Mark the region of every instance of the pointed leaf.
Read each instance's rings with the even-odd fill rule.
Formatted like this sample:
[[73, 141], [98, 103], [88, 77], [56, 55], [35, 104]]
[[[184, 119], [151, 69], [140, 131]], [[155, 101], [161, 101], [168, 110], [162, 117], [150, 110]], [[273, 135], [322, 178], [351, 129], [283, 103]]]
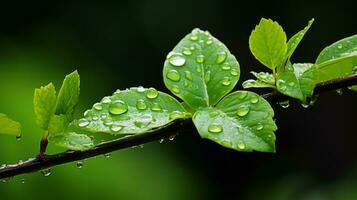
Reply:
[[122, 91], [118, 91], [109, 97], [104, 97], [102, 101], [99, 103], [94, 104], [92, 109], [85, 112], [84, 118], [75, 121], [71, 124], [78, 128], [90, 132], [101, 132], [113, 134], [136, 134], [143, 133], [151, 129], [163, 126], [176, 119], [181, 118], [186, 118], [191, 116], [182, 106], [178, 101], [169, 95], [158, 91], [153, 88], [146, 89], [142, 87], [138, 87], [136, 88], [132, 88]]
[[21, 136], [21, 127], [20, 123], [17, 122], [11, 119], [4, 114], [0, 113], [0, 134], [5, 134], [17, 136]]
[[286, 60], [290, 59], [290, 58], [294, 52], [300, 42], [304, 36], [311, 26], [314, 21], [314, 19], [311, 19], [308, 23], [308, 24], [304, 29], [300, 31], [290, 38], [287, 44], [287, 49]]
[[51, 117], [55, 112], [56, 106], [56, 93], [54, 85], [51, 83], [49, 84], [41, 87], [35, 90], [33, 103], [34, 105], [34, 110], [36, 117], [36, 121], [38, 126], [45, 130], [47, 130], [49, 121], [50, 121]]
[[209, 139], [226, 147], [242, 151], [250, 151], [275, 152], [275, 137], [274, 132], [277, 128], [273, 119], [274, 114], [273, 110], [267, 101], [255, 93], [244, 91], [237, 91], [227, 96], [219, 102], [215, 108], [208, 108], [197, 111], [193, 117], [194, 123], [201, 137]]
[[266, 19], [262, 18], [259, 24], [255, 28], [252, 32], [249, 39], [249, 46], [251, 51], [256, 59], [258, 60], [264, 65], [273, 70], [278, 67], [282, 64], [286, 55], [287, 48], [286, 39], [287, 41], [286, 35], [282, 27], [276, 22], [270, 19]]
[[329, 80], [341, 77], [347, 76], [353, 73], [353, 67], [357, 65], [357, 34], [352, 36], [342, 39], [332, 44], [324, 49], [319, 55], [316, 61], [316, 63], [318, 70], [318, 81], [322, 81]]
[[78, 134], [74, 132], [67, 132], [69, 133], [58, 134], [51, 136], [48, 137], [50, 143], [55, 145], [61, 147], [71, 150], [83, 150], [88, 149], [94, 146], [92, 139], [88, 136], [83, 134]]
[[74, 109], [78, 102], [80, 90], [80, 80], [79, 75], [77, 71], [75, 71], [70, 74], [66, 76], [64, 80], [61, 88], [58, 94], [58, 96], [56, 106], [56, 114], [66, 114], [71, 116], [73, 113]]
[[229, 51], [225, 45], [205, 31], [205, 32], [195, 28], [191, 33], [184, 37], [168, 55], [164, 65], [163, 75], [166, 87], [177, 96], [185, 101], [190, 106], [195, 109], [211, 105], [215, 105], [222, 97], [233, 89], [239, 78], [240, 72], [239, 65], [236, 59]]

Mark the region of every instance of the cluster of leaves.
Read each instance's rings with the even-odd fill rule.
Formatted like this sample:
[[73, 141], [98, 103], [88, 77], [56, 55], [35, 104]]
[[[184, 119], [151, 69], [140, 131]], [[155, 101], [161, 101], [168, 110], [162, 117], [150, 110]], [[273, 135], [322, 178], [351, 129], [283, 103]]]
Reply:
[[[167, 125], [176, 120], [192, 118], [194, 124], [201, 137], [209, 139], [225, 147], [241, 151], [250, 151], [275, 152], [275, 132], [277, 127], [273, 119], [274, 111], [266, 100], [257, 94], [249, 91], [237, 91], [231, 92], [238, 82], [240, 75], [240, 67], [238, 62], [225, 45], [206, 31], [195, 29], [185, 36], [167, 56], [164, 64], [163, 77], [165, 85], [172, 93], [184, 102], [180, 102], [168, 94], [160, 92], [153, 88], [135, 87], [124, 90], [117, 90], [110, 96], [105, 97], [84, 113], [84, 118], [73, 120], [73, 112], [78, 102], [80, 81], [77, 71], [66, 76], [57, 96], [52, 83], [35, 90], [34, 103], [34, 109], [38, 125], [45, 131], [44, 137], [48, 139], [50, 143], [73, 150], [82, 150], [95, 146], [92, 138], [82, 133], [106, 133], [118, 136], [122, 136], [130, 134], [141, 134]], [[313, 20], [302, 30], [288, 40], [283, 29], [277, 22], [263, 18], [253, 31], [249, 39], [249, 45], [253, 54], [262, 64], [271, 69], [273, 73], [263, 72], [251, 72], [258, 80], [248, 80], [243, 83], [244, 88], [259, 88], [266, 87], [275, 89], [284, 94], [304, 102], [309, 97], [313, 95], [313, 90], [317, 82], [348, 75], [356, 72], [357, 58], [357, 34], [339, 41], [324, 49], [318, 57], [315, 63], [292, 63], [290, 59], [294, 51], [313, 22]], [[0, 113], [0, 133], [20, 135], [20, 125]]]
[[286, 95], [300, 100], [305, 104], [307, 98], [312, 96], [315, 85], [319, 82], [345, 76], [355, 73], [353, 68], [357, 65], [357, 35], [352, 36], [341, 40], [329, 46], [322, 51], [317, 58], [315, 63], [292, 63], [290, 59], [298, 45], [312, 24], [314, 19], [310, 20], [308, 24], [305, 28], [294, 35], [287, 41], [287, 37], [282, 27], [277, 22], [263, 18], [251, 33], [249, 40], [249, 46], [255, 58], [268, 68], [272, 70], [272, 73], [264, 72], [251, 72], [258, 80], [249, 79], [243, 83], [243, 88], [273, 88]]

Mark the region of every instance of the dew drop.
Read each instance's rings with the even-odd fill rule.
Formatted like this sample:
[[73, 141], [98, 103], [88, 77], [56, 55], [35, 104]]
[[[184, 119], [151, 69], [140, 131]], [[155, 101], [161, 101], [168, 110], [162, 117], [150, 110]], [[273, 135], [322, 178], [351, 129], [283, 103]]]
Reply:
[[238, 144], [238, 148], [242, 150], [243, 149], [245, 149], [245, 144], [241, 141], [239, 141]]
[[304, 108], [308, 108], [310, 105], [307, 103], [301, 103], [301, 106]]
[[25, 183], [25, 179], [23, 177], [21, 180], [22, 185], [23, 184]]
[[288, 108], [290, 104], [288, 100], [286, 101], [279, 102], [279, 105], [283, 108]]
[[343, 94], [343, 90], [340, 88], [341, 89], [337, 89], [336, 91], [338, 95], [342, 95]]
[[148, 88], [150, 89], [146, 90], [146, 97], [150, 99], [154, 99], [158, 97], [158, 93], [159, 94], [157, 90], [153, 88]]
[[294, 86], [296, 84], [293, 82], [288, 83], [289, 86]]
[[217, 54], [216, 61], [217, 64], [221, 64], [222, 63], [226, 60], [227, 56], [227, 52], [223, 51], [221, 52], [220, 52]]
[[107, 153], [105, 154], [104, 155], [105, 158], [110, 158], [111, 157], [111, 153]]
[[210, 111], [209, 114], [210, 117], [213, 118], [218, 116], [219, 114], [219, 112], [217, 111]]
[[208, 131], [212, 133], [220, 133], [224, 130], [223, 129], [222, 125], [215, 123], [213, 123], [208, 126]]
[[189, 49], [185, 49], [185, 51], [184, 49], [182, 53], [185, 55], [192, 55], [192, 53]]
[[187, 87], [189, 86], [189, 84], [187, 80], [184, 81], [184, 86]]
[[119, 125], [112, 125], [110, 129], [112, 132], [118, 132], [123, 129], [123, 126]]
[[208, 83], [210, 81], [211, 75], [211, 71], [207, 71], [204, 76], [205, 83]]
[[18, 135], [17, 137], [16, 135], [16, 140], [19, 141], [22, 139], [22, 135]]
[[51, 169], [50, 168], [46, 168], [48, 169], [41, 170], [41, 172], [43, 175], [43, 176], [47, 177], [51, 175]]
[[110, 97], [104, 97], [101, 102], [105, 104], [107, 104], [111, 102], [111, 101]]
[[194, 45], [193, 47], [192, 45], [190, 48], [191, 51], [194, 51], [195, 49]]
[[182, 66], [186, 63], [186, 59], [180, 54], [176, 53], [172, 55], [167, 59], [169, 59], [169, 63], [174, 66], [178, 67]]
[[193, 35], [193, 33], [190, 37], [190, 40], [195, 41], [199, 40], [198, 39], [198, 36], [197, 35]]
[[196, 72], [200, 73], [202, 71], [201, 66], [196, 66]]
[[229, 63], [224, 63], [223, 65], [222, 63], [221, 69], [225, 71], [227, 71], [231, 69], [231, 65], [230, 67]]
[[180, 118], [183, 118], [184, 117], [184, 113], [183, 113], [180, 111], [174, 111], [169, 114], [169, 118], [172, 120]]
[[205, 59], [204, 60], [204, 55], [197, 55], [196, 60], [197, 63], [203, 63]]
[[222, 85], [227, 86], [231, 84], [231, 82], [230, 77], [224, 77], [222, 81]]
[[171, 88], [172, 92], [176, 93], [176, 94], [180, 93], [180, 89], [179, 86], [175, 85], [174, 84]]
[[109, 112], [114, 115], [119, 115], [124, 113], [128, 111], [128, 106], [124, 101], [120, 100], [117, 100], [113, 102], [109, 105]]
[[147, 90], [142, 86], [140, 86], [136, 88], [137, 92], [141, 92], [139, 93], [144, 92]]
[[210, 45], [214, 42], [210, 39], [206, 41], [207, 46], [208, 45]]
[[136, 108], [139, 110], [146, 110], [147, 109], [147, 105], [146, 105], [144, 100], [142, 99], [138, 99], [140, 100], [137, 100], [136, 104]]
[[161, 145], [164, 141], [164, 139], [160, 139], [159, 142]]
[[174, 134], [175, 135], [171, 135], [167, 138], [171, 141], [173, 141], [175, 139], [176, 135]]
[[342, 48], [342, 45], [340, 44], [336, 47], [340, 49]]
[[103, 123], [105, 124], [103, 125], [110, 126], [114, 123], [113, 122], [110, 118], [106, 118]]
[[254, 97], [250, 99], [250, 102], [254, 104], [255, 104], [260, 100], [256, 97]]
[[94, 121], [98, 120], [100, 118], [97, 116], [93, 116], [92, 119]]
[[241, 117], [242, 117], [246, 116], [249, 112], [250, 111], [249, 107], [245, 106], [240, 106], [237, 111], [237, 115]]
[[85, 127], [89, 125], [89, 121], [85, 119], [80, 119], [78, 125], [80, 127]]
[[184, 72], [185, 74], [185, 78], [188, 80], [192, 81], [193, 77], [192, 79], [192, 73], [190, 71], [186, 71]]
[[76, 164], [77, 168], [80, 169], [83, 167], [83, 162], [82, 161], [78, 161]]
[[264, 128], [263, 124], [261, 124], [259, 123], [256, 128], [257, 131], [258, 129], [258, 131], [263, 129]]
[[162, 110], [161, 106], [157, 103], [156, 102], [152, 104], [151, 109], [152, 111], [156, 111], [157, 112]]
[[236, 69], [232, 69], [230, 72], [231, 75], [234, 76], [238, 76], [238, 71]]
[[179, 72], [176, 70], [170, 70], [166, 75], [166, 77], [172, 81], [176, 81], [175, 82], [179, 81], [181, 77], [180, 76]]

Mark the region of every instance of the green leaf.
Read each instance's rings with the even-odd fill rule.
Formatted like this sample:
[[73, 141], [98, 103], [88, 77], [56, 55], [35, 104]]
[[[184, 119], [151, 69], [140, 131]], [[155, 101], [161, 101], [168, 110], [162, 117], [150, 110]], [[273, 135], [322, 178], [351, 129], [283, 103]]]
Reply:
[[101, 132], [113, 134], [136, 134], [143, 133], [151, 129], [163, 126], [176, 119], [190, 117], [191, 115], [187, 113], [180, 103], [175, 99], [169, 95], [158, 91], [153, 88], [146, 89], [142, 87], [136, 87], [121, 91], [116, 91], [111, 97], [104, 97], [100, 103], [94, 104], [92, 109], [85, 112], [84, 118], [75, 121], [71, 124], [82, 130], [90, 132]]
[[0, 113], [0, 134], [5, 134], [10, 135], [21, 136], [21, 127], [20, 123], [17, 122], [11, 119], [4, 114]]
[[338, 41], [325, 48], [319, 55], [316, 61], [316, 63], [318, 70], [318, 81], [322, 81], [329, 80], [341, 77], [347, 76], [353, 73], [353, 67], [357, 65], [357, 34]]
[[242, 151], [250, 151], [275, 152], [275, 137], [274, 132], [277, 128], [273, 119], [274, 111], [266, 100], [253, 92], [241, 91], [237, 91], [227, 96], [220, 101], [214, 109], [212, 107], [197, 111], [193, 117], [194, 124], [202, 138], [207, 138], [226, 147]]
[[286, 35], [282, 27], [276, 22], [270, 19], [266, 19], [262, 18], [259, 23], [252, 32], [249, 39], [249, 46], [251, 51], [256, 59], [258, 60], [264, 65], [273, 70], [281, 65], [283, 62], [287, 52]]
[[299, 63], [291, 65], [289, 62], [287, 69], [280, 73], [277, 81], [277, 89], [282, 93], [288, 96], [299, 99], [303, 102], [306, 102], [306, 97], [311, 96], [315, 85], [316, 75], [315, 76], [316, 71], [313, 64], [309, 63]]
[[56, 114], [65, 114], [71, 116], [73, 113], [74, 109], [78, 102], [80, 90], [80, 80], [79, 75], [77, 71], [75, 71], [70, 74], [66, 76], [64, 80], [61, 88], [58, 94], [58, 96], [56, 106]]
[[215, 38], [211, 36], [209, 32], [198, 29], [194, 29], [191, 34], [184, 37], [168, 55], [164, 65], [163, 76], [166, 87], [177, 96], [185, 101], [190, 106], [195, 109], [206, 107], [210, 105], [215, 105], [221, 98], [232, 90], [236, 84], [239, 78], [240, 72], [239, 64], [234, 56], [229, 51], [225, 45]]
[[69, 120], [67, 115], [53, 115], [49, 123], [48, 129], [49, 135], [61, 134], [65, 133], [70, 121]]
[[308, 24], [304, 29], [300, 31], [290, 38], [287, 44], [287, 49], [286, 60], [289, 60], [292, 55], [300, 42], [303, 38], [306, 33], [309, 29], [314, 21], [314, 19], [311, 19], [308, 23]]
[[242, 85], [244, 89], [251, 88], [275, 88], [275, 85], [269, 84], [260, 80], [257, 80], [249, 79], [245, 81], [244, 81]]
[[72, 150], [84, 150], [90, 148], [94, 146], [92, 139], [88, 136], [83, 134], [78, 134], [74, 132], [70, 132], [66, 133], [53, 135], [50, 135], [48, 139], [50, 143], [54, 144], [57, 146]]
[[33, 105], [34, 103], [34, 110], [36, 117], [36, 121], [38, 126], [47, 131], [48, 125], [52, 115], [55, 113], [56, 105], [56, 93], [54, 85], [51, 83], [49, 84], [41, 87], [37, 89], [35, 89], [34, 96]]

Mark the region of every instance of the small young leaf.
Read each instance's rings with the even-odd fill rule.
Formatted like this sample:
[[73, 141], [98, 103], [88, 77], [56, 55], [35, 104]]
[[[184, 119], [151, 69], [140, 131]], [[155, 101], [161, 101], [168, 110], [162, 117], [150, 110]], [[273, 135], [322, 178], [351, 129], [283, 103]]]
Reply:
[[282, 64], [286, 55], [287, 50], [287, 46], [286, 41], [287, 40], [286, 35], [282, 27], [276, 22], [270, 19], [266, 19], [262, 18], [259, 24], [255, 28], [252, 32], [249, 39], [249, 46], [251, 51], [256, 59], [258, 60], [264, 65], [273, 70]]
[[0, 134], [5, 134], [17, 136], [21, 136], [21, 127], [20, 123], [17, 122], [11, 119], [4, 114], [0, 113]]
[[267, 101], [258, 95], [252, 92], [242, 91], [237, 91], [225, 97], [219, 102], [215, 108], [208, 108], [197, 111], [193, 117], [194, 124], [202, 138], [206, 138], [218, 143], [223, 146], [241, 151], [250, 151], [275, 152], [275, 137], [274, 132], [277, 128], [273, 119], [274, 114], [273, 110]]
[[70, 74], [66, 76], [64, 80], [61, 88], [58, 94], [56, 106], [56, 114], [65, 114], [71, 116], [73, 113], [74, 109], [78, 102], [80, 90], [80, 80], [79, 75], [77, 71], [75, 71]]
[[37, 89], [35, 89], [34, 96], [33, 105], [34, 103], [34, 110], [36, 117], [36, 121], [38, 126], [47, 131], [48, 125], [52, 115], [55, 113], [56, 105], [56, 93], [54, 85], [51, 83], [49, 84], [41, 87]]
[[57, 146], [65, 148], [71, 150], [84, 150], [90, 148], [94, 146], [92, 139], [88, 136], [83, 134], [78, 134], [74, 132], [69, 132], [67, 133], [51, 135], [50, 135], [48, 139], [50, 143], [54, 144]]
[[318, 72], [318, 81], [322, 81], [329, 80], [341, 77], [347, 76], [353, 73], [353, 67], [357, 65], [357, 34], [346, 38], [342, 39], [332, 44], [324, 49], [319, 55], [316, 61]]
[[218, 40], [212, 36], [206, 31], [202, 31], [198, 29], [194, 29], [191, 34], [187, 34], [168, 55], [164, 65], [163, 76], [166, 87], [177, 96], [185, 101], [190, 106], [195, 109], [211, 105], [215, 105], [220, 99], [234, 88], [239, 78], [240, 73], [239, 64], [234, 56], [231, 54], [226, 46]]
[[244, 81], [242, 85], [244, 89], [251, 88], [275, 88], [275, 85], [270, 84], [262, 81], [260, 80], [256, 80], [250, 79], [245, 81]]
[[313, 90], [315, 86], [316, 82], [316, 69], [314, 64], [308, 63], [297, 63], [293, 65], [289, 63], [287, 67], [283, 72], [279, 74], [279, 77], [277, 81], [277, 89], [282, 93], [291, 97], [296, 98], [302, 101], [302, 102], [306, 102], [306, 97], [313, 96]]
[[153, 88], [146, 89], [142, 87], [138, 87], [116, 92], [110, 97], [104, 97], [102, 101], [99, 103], [94, 104], [92, 109], [85, 112], [85, 117], [79, 120], [75, 120], [72, 124], [74, 127], [90, 132], [101, 132], [113, 134], [136, 134], [143, 133], [151, 129], [165, 125], [176, 119], [190, 117], [191, 115], [187, 113], [180, 103], [175, 99], [169, 95], [158, 91]]
[[311, 19], [308, 23], [308, 24], [304, 29], [300, 31], [290, 38], [287, 44], [287, 49], [286, 60], [289, 60], [292, 55], [300, 42], [304, 36], [311, 26], [314, 21], [314, 19]]

